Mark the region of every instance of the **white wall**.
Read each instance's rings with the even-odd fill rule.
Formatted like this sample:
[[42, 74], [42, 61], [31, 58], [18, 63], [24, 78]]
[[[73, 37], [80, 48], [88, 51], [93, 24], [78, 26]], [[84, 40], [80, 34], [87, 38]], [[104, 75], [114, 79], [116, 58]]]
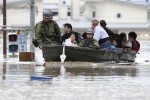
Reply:
[[[147, 21], [147, 8], [142, 6], [133, 5], [129, 4], [124, 4], [122, 3], [121, 5], [116, 3], [107, 3], [106, 6], [106, 10], [104, 10], [108, 13], [105, 13], [105, 15], [107, 19], [109, 22], [124, 23], [146, 23]], [[121, 18], [117, 18], [117, 14], [119, 13], [121, 14]]]
[[[104, 19], [111, 23], [146, 23], [147, 21], [147, 8], [143, 6], [138, 6], [134, 4], [119, 3], [115, 2], [87, 2], [86, 5], [85, 11], [83, 15], [89, 18], [90, 19], [97, 19], [99, 20]], [[96, 17], [94, 18], [92, 18], [92, 11], [95, 10], [96, 12]], [[121, 18], [117, 18], [117, 14], [119, 13], [121, 14]]]

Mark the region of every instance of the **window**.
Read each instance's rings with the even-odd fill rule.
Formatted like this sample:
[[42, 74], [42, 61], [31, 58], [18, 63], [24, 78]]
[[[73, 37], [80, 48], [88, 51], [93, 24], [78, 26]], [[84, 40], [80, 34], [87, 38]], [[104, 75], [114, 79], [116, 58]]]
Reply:
[[117, 15], [117, 18], [121, 18], [121, 14], [119, 12]]
[[96, 13], [97, 12], [93, 11], [92, 16], [95, 17], [96, 17]]
[[71, 16], [71, 12], [69, 10], [67, 13], [67, 16]]

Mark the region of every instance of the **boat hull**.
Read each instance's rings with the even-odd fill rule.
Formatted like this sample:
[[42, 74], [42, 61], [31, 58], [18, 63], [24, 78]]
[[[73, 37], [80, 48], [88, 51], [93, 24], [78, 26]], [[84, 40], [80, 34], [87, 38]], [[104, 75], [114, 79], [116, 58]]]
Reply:
[[[128, 49], [119, 48], [114, 52], [111, 51], [106, 49], [97, 49], [82, 47], [76, 47], [66, 46], [65, 49], [66, 60], [64, 61], [78, 61], [95, 62], [102, 62], [115, 60], [113, 61], [119, 61], [123, 60], [126, 61], [134, 61], [135, 59], [136, 53], [130, 51], [132, 50]], [[48, 45], [50, 46], [43, 46], [42, 49], [44, 60], [47, 62], [56, 61], [60, 61], [60, 55], [62, 54], [63, 46], [59, 45], [53, 46]]]

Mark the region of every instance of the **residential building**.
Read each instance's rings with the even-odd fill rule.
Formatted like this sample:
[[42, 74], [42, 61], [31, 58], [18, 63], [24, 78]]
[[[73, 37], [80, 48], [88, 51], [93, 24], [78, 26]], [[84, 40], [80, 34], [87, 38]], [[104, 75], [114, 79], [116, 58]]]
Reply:
[[[61, 28], [62, 28], [64, 23], [71, 23], [75, 31], [80, 31], [81, 33], [91, 26], [91, 21], [94, 19], [100, 20], [102, 19], [106, 20], [108, 27], [112, 29], [113, 31], [117, 33], [124, 32], [128, 33], [130, 31], [135, 31], [139, 34], [142, 35], [141, 37], [145, 38], [144, 36], [149, 36], [150, 30], [150, 14], [149, 1], [145, 1], [141, 2], [140, 0], [129, 0], [35, 0], [36, 11], [35, 22], [42, 20], [42, 14], [43, 10], [48, 9], [53, 11], [54, 15], [54, 21], [55, 19]], [[29, 26], [30, 21], [30, 17], [29, 0], [8, 0], [7, 5], [7, 25], [27, 25]], [[1, 21], [0, 25], [2, 25], [3, 20], [3, 16], [1, 11], [0, 13], [0, 21]], [[0, 7], [2, 10], [2, 0], [0, 2]]]

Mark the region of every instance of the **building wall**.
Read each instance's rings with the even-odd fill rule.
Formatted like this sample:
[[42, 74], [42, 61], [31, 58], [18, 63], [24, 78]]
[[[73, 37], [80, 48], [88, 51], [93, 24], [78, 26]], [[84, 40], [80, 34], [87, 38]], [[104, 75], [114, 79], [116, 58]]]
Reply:
[[80, 0], [72, 0], [71, 9], [71, 16], [73, 20], [79, 20], [80, 18]]
[[[140, 6], [142, 7], [140, 7], [136, 5], [128, 4], [122, 3], [121, 5], [116, 3], [107, 3], [106, 5], [106, 9], [105, 11], [109, 13], [105, 13], [105, 17], [106, 16], [108, 21], [110, 22], [123, 23], [146, 23], [147, 21], [147, 8], [145, 7]], [[121, 16], [120, 19], [119, 17], [118, 19], [117, 14], [119, 14], [120, 12]]]
[[[88, 17], [90, 19], [97, 19], [99, 20], [104, 19], [108, 21], [106, 22], [113, 23], [146, 23], [147, 21], [147, 10], [146, 6], [138, 6], [134, 4], [123, 3], [111, 2], [87, 2], [85, 6], [85, 11], [83, 15]], [[92, 14], [94, 10], [96, 13], [96, 17], [93, 17]], [[119, 15], [120, 13], [121, 17], [119, 18], [117, 17], [117, 13]]]

